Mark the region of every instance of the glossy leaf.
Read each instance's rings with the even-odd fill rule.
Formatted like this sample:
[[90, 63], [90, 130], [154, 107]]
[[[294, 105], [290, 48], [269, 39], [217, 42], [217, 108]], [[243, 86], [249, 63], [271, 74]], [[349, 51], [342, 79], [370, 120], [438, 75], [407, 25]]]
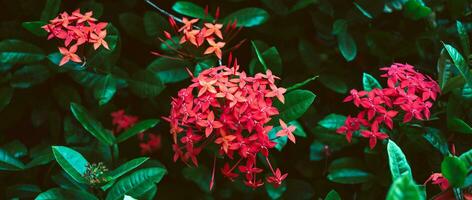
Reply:
[[17, 159], [12, 155], [3, 149], [0, 149], [0, 171], [16, 171], [21, 170], [25, 168], [25, 166], [21, 161]]
[[462, 48], [467, 58], [470, 54], [470, 46], [469, 37], [467, 33], [467, 31], [463, 25], [460, 21], [456, 21], [456, 28], [459, 35], [459, 36], [461, 43]]
[[205, 19], [211, 19], [211, 17], [205, 14], [205, 10], [201, 7], [191, 2], [185, 1], [177, 1], [172, 7], [173, 10], [178, 13], [184, 15], [194, 18]]
[[441, 164], [441, 172], [451, 185], [453, 187], [461, 187], [463, 184], [467, 175], [468, 171], [466, 164], [460, 158], [453, 156], [448, 156], [446, 157], [445, 157]]
[[139, 70], [141, 71], [136, 72], [129, 81], [129, 86], [132, 92], [136, 94], [138, 96], [142, 98], [151, 98], [156, 96], [160, 94], [165, 87], [164, 85], [157, 75], [148, 70]]
[[112, 75], [108, 73], [104, 78], [100, 79], [94, 89], [94, 95], [97, 100], [98, 100], [99, 104], [99, 105], [103, 105], [109, 102], [113, 97], [116, 92], [117, 88], [116, 87], [116, 82]]
[[275, 105], [278, 109], [280, 114], [279, 117], [286, 122], [295, 120], [301, 117], [307, 110], [311, 105], [316, 97], [317, 96], [310, 91], [306, 90], [294, 90], [284, 95], [285, 97], [285, 103], [283, 104], [277, 101]]
[[395, 144], [396, 143], [391, 140], [388, 141], [387, 149], [389, 161], [389, 164], [392, 177], [392, 180], [395, 180], [406, 174], [411, 177], [412, 176], [411, 169], [405, 156], [400, 147]]
[[164, 84], [169, 83], [173, 83], [181, 81], [186, 79], [190, 77], [186, 69], [186, 67], [190, 67], [191, 63], [190, 63], [186, 61], [175, 60], [167, 58], [162, 58], [162, 57], [156, 59], [147, 66], [147, 70], [151, 71], [152, 72], [159, 77], [159, 78]]
[[149, 11], [144, 14], [143, 19], [144, 27], [147, 35], [154, 38], [163, 35], [163, 31], [167, 30], [170, 28], [168, 24], [168, 22], [164, 17], [157, 13], [155, 12]]
[[333, 113], [331, 114], [330, 114], [320, 121], [318, 123], [320, 126], [330, 130], [335, 130], [344, 125], [345, 119], [346, 121], [346, 116], [341, 115]]
[[52, 19], [57, 16], [57, 15], [59, 12], [61, 1], [62, 0], [47, 0], [46, 3], [46, 4], [41, 14], [41, 21], [47, 21]]
[[284, 193], [287, 189], [287, 185], [286, 182], [282, 182], [282, 184], [276, 188], [271, 184], [264, 184], [265, 188], [265, 189], [267, 193], [270, 198], [275, 200], [280, 198]]
[[264, 10], [260, 8], [250, 7], [252, 8], [247, 8], [241, 9], [230, 14], [224, 19], [224, 22], [232, 22], [237, 21], [237, 26], [240, 27], [252, 27], [260, 25], [264, 23], [268, 20], [270, 15]]
[[10, 85], [14, 88], [29, 88], [46, 80], [50, 77], [50, 73], [48, 68], [46, 66], [38, 64], [33, 64], [35, 65], [27, 65], [14, 72], [10, 81]]
[[405, 4], [404, 12], [406, 16], [412, 18], [413, 20], [417, 20], [429, 16], [432, 12], [431, 8], [427, 7], [423, 2], [422, 0], [408, 0]]
[[347, 93], [348, 89], [348, 87], [344, 80], [339, 77], [339, 75], [327, 74], [323, 74], [321, 75], [320, 75], [319, 79], [322, 84], [333, 91], [337, 92], [338, 93], [343, 94]]
[[96, 138], [102, 143], [107, 145], [111, 145], [113, 144], [115, 139], [111, 132], [103, 127], [100, 123], [101, 122], [96, 121], [93, 117], [89, 115], [86, 109], [80, 105], [79, 104], [71, 103], [70, 108], [72, 113], [75, 117], [81, 124], [84, 128], [86, 130]]
[[346, 168], [344, 169], [339, 169], [331, 171], [330, 172], [327, 177], [330, 181], [337, 183], [346, 184], [356, 184], [363, 183], [367, 182], [372, 179], [372, 175], [369, 173], [363, 170], [359, 169]]
[[47, 24], [46, 22], [42, 21], [34, 21], [30, 22], [23, 22], [21, 26], [30, 32], [37, 36], [39, 36], [43, 37], [47, 35], [47, 32], [43, 29], [41, 27]]
[[451, 62], [448, 58], [449, 58], [447, 51], [443, 48], [440, 53], [440, 54], [439, 58], [437, 62], [438, 78], [438, 84], [445, 94], [446, 92], [445, 87], [447, 84], [451, 76], [452, 63]]
[[406, 174], [401, 175], [401, 176], [394, 180], [392, 185], [391, 185], [387, 195], [387, 200], [398, 200], [411, 199], [424, 200], [426, 196], [423, 196], [419, 187], [413, 180], [410, 175]]
[[98, 200], [98, 198], [91, 194], [87, 192], [79, 190], [73, 189], [52, 188], [38, 195], [35, 199], [36, 200], [53, 200], [51, 199], [58, 200], [66, 200], [70, 199], [83, 200]]
[[86, 170], [87, 164], [88, 166], [88, 161], [78, 152], [70, 148], [63, 146], [52, 146], [52, 151], [56, 160], [63, 170], [68, 174], [76, 181], [80, 183], [86, 183], [87, 181], [83, 176]]
[[472, 85], [472, 76], [469, 70], [468, 64], [467, 63], [463, 56], [453, 47], [452, 46], [447, 44], [443, 44], [448, 53], [452, 60], [455, 66], [465, 80], [468, 85]]
[[0, 60], [4, 63], [17, 64], [26, 64], [31, 63], [38, 62], [42, 60], [46, 57], [43, 52], [40, 48], [32, 44], [19, 40], [12, 39], [0, 41]]
[[437, 129], [432, 128], [428, 128], [427, 127], [426, 132], [423, 136], [429, 143], [441, 152], [441, 154], [445, 155], [449, 155], [449, 148], [446, 139], [442, 136], [441, 132]]
[[382, 86], [380, 84], [377, 79], [376, 79], [371, 75], [367, 73], [363, 73], [363, 77], [362, 81], [363, 83], [363, 87], [365, 91], [370, 91], [375, 88], [382, 88]]
[[117, 182], [113, 186], [108, 193], [105, 200], [120, 200], [124, 198], [124, 195], [128, 195], [140, 199], [141, 196], [157, 183], [161, 181], [161, 180], [167, 172], [164, 168], [158, 168], [154, 167], [150, 168], [141, 169], [129, 175], [122, 178]]
[[326, 196], [324, 199], [325, 200], [341, 200], [341, 198], [338, 193], [334, 190], [331, 190]]
[[463, 120], [456, 117], [450, 117], [453, 119], [449, 119], [448, 118], [447, 123], [449, 129], [455, 131], [462, 133], [468, 134], [472, 134], [472, 127], [465, 122]]
[[472, 150], [468, 150], [470, 151], [465, 152], [458, 157], [465, 163], [466, 167], [470, 170], [472, 167]]
[[338, 41], [338, 47], [342, 55], [345, 59], [345, 60], [349, 62], [355, 59], [355, 58], [357, 54], [357, 46], [354, 40], [350, 34], [346, 32], [344, 32], [337, 35]]
[[131, 127], [127, 129], [123, 132], [116, 138], [116, 142], [119, 143], [125, 141], [129, 138], [145, 131], [157, 125], [158, 122], [159, 124], [159, 120], [155, 119], [151, 119], [147, 120], [141, 121]]
[[129, 172], [134, 169], [138, 167], [148, 160], [150, 159], [147, 157], [141, 157], [129, 161], [121, 165], [117, 168], [105, 174], [105, 176], [107, 176], [111, 179], [109, 180], [114, 180]]

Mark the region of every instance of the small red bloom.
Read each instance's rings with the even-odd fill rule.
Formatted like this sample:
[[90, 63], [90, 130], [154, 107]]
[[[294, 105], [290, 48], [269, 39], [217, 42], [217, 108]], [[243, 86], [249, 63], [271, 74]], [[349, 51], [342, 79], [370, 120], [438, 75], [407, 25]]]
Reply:
[[129, 128], [135, 124], [138, 120], [138, 117], [129, 115], [126, 115], [125, 111], [122, 109], [111, 113], [112, 120], [112, 124], [116, 126], [116, 130], [115, 133], [117, 133], [121, 132], [121, 131]]
[[437, 185], [439, 186], [442, 191], [443, 191], [447, 190], [450, 186], [450, 185], [447, 179], [440, 173], [434, 173], [425, 181], [424, 185], [425, 185], [430, 181], [432, 181], [432, 184]]
[[276, 136], [280, 137], [285, 136], [287, 136], [289, 140], [295, 143], [295, 136], [293, 135], [293, 131], [295, 131], [296, 127], [292, 125], [288, 126], [280, 119], [279, 118], [279, 122], [282, 128], [279, 132], [277, 132]]
[[79, 62], [83, 62], [82, 61], [78, 55], [76, 54], [77, 48], [77, 46], [75, 45], [71, 47], [70, 48], [69, 50], [63, 47], [59, 47], [59, 50], [63, 57], [58, 65], [61, 66], [65, 64], [70, 60], [74, 62], [81, 63]]
[[273, 184], [275, 188], [279, 187], [283, 181], [288, 175], [288, 173], [286, 173], [282, 175], [281, 170], [277, 168], [273, 176], [267, 177], [267, 182]]

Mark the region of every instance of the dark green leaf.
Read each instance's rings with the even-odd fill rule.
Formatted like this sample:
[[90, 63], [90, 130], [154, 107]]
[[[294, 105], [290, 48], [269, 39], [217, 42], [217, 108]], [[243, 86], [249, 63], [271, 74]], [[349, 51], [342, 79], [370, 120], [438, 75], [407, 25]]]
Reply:
[[316, 97], [317, 96], [310, 91], [306, 90], [295, 90], [290, 92], [285, 95], [285, 103], [283, 104], [278, 101], [275, 104], [276, 108], [278, 108], [280, 114], [279, 116], [283, 121], [288, 122], [295, 120], [301, 117], [307, 110], [311, 105]]
[[10, 81], [10, 85], [14, 88], [29, 88], [46, 80], [50, 77], [50, 73], [48, 68], [46, 66], [38, 64], [33, 64], [35, 65], [27, 65], [14, 72], [11, 80]]
[[21, 26], [30, 32], [37, 36], [39, 36], [43, 37], [47, 35], [47, 32], [43, 29], [41, 27], [47, 24], [46, 22], [42, 21], [34, 21], [30, 22], [23, 22]]
[[252, 8], [247, 8], [241, 9], [232, 13], [225, 18], [224, 23], [237, 21], [237, 26], [240, 27], [252, 27], [260, 25], [266, 22], [268, 19], [270, 15], [264, 10], [259, 8], [251, 7]]
[[347, 32], [347, 27], [348, 25], [346, 20], [342, 19], [339, 19], [337, 20], [333, 23], [332, 32], [333, 35], [337, 35], [342, 34]]
[[406, 16], [414, 20], [416, 20], [427, 17], [428, 16], [431, 14], [432, 10], [423, 3], [422, 0], [408, 0], [405, 5], [404, 12]]
[[152, 167], [154, 168], [149, 168], [141, 169], [127, 176], [122, 178], [117, 182], [113, 186], [108, 193], [106, 200], [120, 200], [124, 198], [124, 195], [128, 195], [139, 199], [152, 187], [154, 187], [156, 183], [160, 182], [161, 180], [167, 172], [164, 168]]
[[41, 152], [37, 155], [34, 155], [32, 159], [28, 164], [27, 162], [26, 168], [32, 168], [38, 166], [47, 164], [54, 160], [54, 156], [53, 153], [50, 148], [45, 149], [47, 150]]
[[143, 21], [145, 30], [147, 35], [154, 38], [164, 34], [163, 33], [163, 32], [169, 29], [168, 21], [158, 13], [150, 11], [149, 11], [144, 14]]
[[17, 64], [17, 63], [21, 64], [25, 64], [37, 62], [44, 60], [45, 56], [42, 50], [38, 47], [34, 45], [20, 40], [11, 39], [9, 40], [4, 40], [0, 42], [0, 60], [4, 63]]
[[57, 15], [59, 12], [61, 1], [62, 0], [47, 0], [46, 3], [46, 4], [41, 14], [41, 21], [47, 21], [52, 19], [57, 16]]
[[472, 86], [472, 76], [469, 70], [468, 64], [467, 63], [463, 56], [453, 47], [447, 44], [444, 44], [444, 46], [452, 60], [453, 60], [454, 65], [460, 73], [465, 80], [467, 84]]
[[148, 70], [152, 72], [159, 77], [159, 78], [164, 84], [169, 83], [173, 83], [181, 81], [186, 79], [190, 76], [185, 68], [191, 66], [191, 63], [186, 61], [175, 60], [167, 58], [162, 58], [162, 57], [156, 59], [148, 65], [147, 70]]
[[334, 190], [331, 190], [326, 196], [324, 200], [341, 200], [341, 198], [338, 193]]
[[266, 191], [269, 197], [274, 200], [279, 199], [284, 193], [287, 189], [287, 185], [286, 182], [282, 182], [282, 184], [276, 188], [271, 184], [264, 184], [265, 186]]
[[467, 58], [470, 54], [470, 45], [469, 38], [467, 32], [467, 31], [464, 27], [460, 21], [456, 21], [456, 25], [457, 31], [459, 35], [463, 51]]
[[447, 51], [443, 48], [441, 51], [439, 58], [437, 62], [438, 78], [438, 83], [441, 89], [445, 93], [446, 93], [445, 90], [444, 90], [447, 83], [451, 76], [452, 63], [451, 62], [448, 58], [449, 58]]
[[322, 84], [328, 88], [336, 92], [341, 94], [345, 94], [348, 90], [348, 87], [344, 80], [340, 78], [339, 77], [338, 75], [334, 75], [329, 73], [324, 74], [320, 75], [319, 79]]
[[172, 7], [173, 10], [178, 13], [184, 15], [189, 16], [194, 18], [203, 19], [211, 19], [211, 17], [205, 14], [205, 10], [201, 7], [191, 2], [183, 1], [177, 1]]
[[467, 168], [468, 169], [470, 170], [472, 166], [472, 150], [470, 150], [460, 155], [459, 157], [465, 164]]
[[131, 81], [130, 79], [129, 82], [129, 86], [132, 92], [136, 94], [138, 96], [142, 98], [150, 98], [154, 97], [158, 95], [163, 91], [165, 87], [164, 85], [157, 75], [156, 75], [152, 72], [148, 70], [141, 70], [132, 75]]
[[10, 103], [13, 96], [13, 92], [14, 92], [13, 88], [9, 87], [0, 87], [0, 111], [2, 110]]
[[369, 91], [370, 91], [375, 88], [382, 88], [382, 87], [378, 81], [371, 75], [367, 73], [363, 73], [363, 86], [364, 90]]
[[94, 90], [94, 94], [95, 98], [99, 101], [99, 105], [103, 105], [109, 102], [113, 97], [116, 91], [116, 82], [114, 78], [111, 74], [107, 74], [104, 78], [100, 79], [98, 83], [95, 87]]
[[110, 180], [113, 180], [118, 178], [132, 170], [136, 168], [145, 162], [150, 158], [146, 157], [140, 157], [142, 158], [137, 158], [127, 162], [121, 165], [117, 168], [105, 174], [105, 176], [111, 177], [110, 178]]
[[370, 19], [373, 19], [372, 15], [366, 10], [359, 5], [358, 3], [354, 2], [353, 2], [357, 9], [365, 16]]
[[346, 121], [346, 116], [341, 115], [333, 113], [331, 114], [330, 114], [320, 121], [319, 120], [318, 125], [330, 130], [335, 130], [344, 125], [345, 119]]
[[346, 184], [356, 184], [363, 183], [367, 182], [372, 179], [372, 175], [369, 173], [363, 170], [359, 169], [347, 168], [343, 168], [345, 169], [339, 169], [331, 171], [330, 172], [327, 177], [330, 181], [337, 183]]
[[434, 128], [429, 128], [429, 126], [426, 130], [426, 132], [423, 136], [428, 142], [441, 152], [441, 154], [445, 155], [449, 155], [449, 148], [446, 139], [444, 138], [439, 130]]
[[88, 161], [78, 152], [70, 148], [63, 146], [52, 146], [52, 151], [56, 160], [58, 163], [62, 168], [68, 174], [76, 181], [80, 183], [87, 183], [87, 181], [83, 176], [86, 170], [88, 163]]
[[411, 169], [405, 156], [401, 149], [392, 140], [388, 140], [387, 150], [389, 159], [389, 164], [392, 177], [393, 180], [395, 180], [406, 174], [411, 177], [412, 176]]
[[0, 149], [0, 171], [14, 171], [21, 170], [25, 168], [25, 166], [21, 161], [17, 159], [12, 155], [6, 151], [2, 149]]
[[8, 153], [16, 158], [20, 158], [28, 154], [28, 150], [26, 146], [24, 144], [17, 140], [14, 140], [2, 146], [1, 148], [8, 152]]
[[26, 184], [22, 184], [20, 185], [15, 185], [11, 186], [6, 189], [6, 194], [5, 196], [10, 199], [18, 198], [23, 199], [31, 199], [37, 196], [41, 191], [41, 189], [36, 185]]
[[408, 199], [423, 200], [425, 199], [425, 196], [423, 196], [419, 187], [413, 180], [411, 176], [407, 174], [404, 174], [394, 180], [392, 185], [391, 186], [387, 195], [387, 200], [404, 200]]
[[343, 32], [337, 35], [338, 41], [338, 47], [343, 57], [349, 62], [355, 59], [355, 58], [357, 54], [357, 48], [356, 44], [354, 40], [350, 34], [346, 32]]
[[56, 65], [58, 65], [57, 66], [56, 70], [59, 72], [63, 72], [75, 70], [84, 70], [84, 65], [83, 67], [82, 63], [68, 62], [63, 65], [60, 67], [59, 68], [59, 64], [63, 56], [59, 53], [61, 52], [55, 52], [53, 53], [52, 53], [47, 56], [50, 62]]
[[451, 185], [453, 187], [461, 187], [463, 184], [467, 175], [468, 171], [466, 164], [461, 159], [457, 157], [448, 156], [446, 157], [445, 157], [441, 164], [441, 172]]
[[450, 117], [452, 118], [447, 120], [447, 124], [449, 129], [455, 131], [462, 133], [468, 134], [472, 134], [472, 127], [471, 127], [465, 122], [463, 120], [456, 117]]
[[184, 178], [197, 184], [199, 188], [203, 191], [208, 192], [210, 192], [210, 187], [209, 189], [211, 178], [211, 173], [209, 169], [207, 167], [203, 166], [198, 166], [200, 167], [185, 167], [182, 171]]
[[73, 189], [52, 188], [38, 195], [35, 199], [36, 200], [68, 200], [72, 199], [77, 200], [98, 200], [98, 198], [91, 194], [87, 192], [79, 190]]
[[102, 143], [106, 145], [111, 145], [113, 144], [115, 139], [111, 132], [103, 127], [100, 123], [90, 116], [86, 110], [81, 105], [73, 103], [71, 103], [70, 108], [72, 112], [72, 113], [75, 117], [81, 124], [84, 128], [86, 130], [96, 138]]
[[155, 119], [151, 119], [147, 120], [141, 121], [136, 124], [130, 128], [129, 128], [123, 132], [116, 138], [116, 142], [119, 143], [124, 141], [131, 137], [143, 132], [153, 127], [159, 123], [159, 120]]

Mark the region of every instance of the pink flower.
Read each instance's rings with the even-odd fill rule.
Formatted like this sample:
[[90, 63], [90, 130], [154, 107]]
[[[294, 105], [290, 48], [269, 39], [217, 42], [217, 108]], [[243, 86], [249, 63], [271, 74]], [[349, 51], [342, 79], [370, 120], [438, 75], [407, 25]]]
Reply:
[[292, 125], [287, 127], [287, 126], [283, 120], [279, 119], [279, 122], [282, 128], [281, 130], [277, 132], [276, 136], [280, 137], [285, 136], [287, 136], [289, 140], [295, 143], [295, 135], [294, 137], [293, 132], [296, 128], [296, 127]]
[[112, 120], [112, 124], [116, 126], [114, 133], [118, 133], [122, 131], [123, 130], [127, 129], [134, 125], [138, 120], [138, 117], [130, 115], [126, 115], [125, 111], [122, 109], [111, 113]]
[[437, 185], [439, 186], [442, 191], [443, 191], [447, 190], [450, 186], [450, 185], [447, 179], [440, 173], [434, 173], [425, 181], [424, 185], [425, 185], [430, 181], [432, 181], [432, 184]]

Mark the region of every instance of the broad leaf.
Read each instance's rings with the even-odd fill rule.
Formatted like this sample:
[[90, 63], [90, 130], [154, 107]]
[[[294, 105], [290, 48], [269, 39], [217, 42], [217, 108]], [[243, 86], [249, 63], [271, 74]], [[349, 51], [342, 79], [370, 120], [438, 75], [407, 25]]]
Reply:
[[461, 187], [463, 184], [466, 178], [468, 171], [466, 164], [463, 160], [457, 157], [453, 156], [449, 156], [445, 157], [441, 164], [441, 172], [451, 185], [453, 187]]
[[177, 1], [172, 7], [173, 10], [178, 13], [184, 15], [194, 18], [203, 19], [212, 19], [210, 15], [205, 14], [205, 10], [201, 7], [191, 2], [185, 1]]
[[356, 184], [363, 183], [367, 182], [373, 178], [372, 174], [360, 169], [349, 168], [345, 168], [343, 169], [339, 169], [331, 171], [329, 173], [327, 177], [330, 181], [337, 183], [346, 184]]
[[408, 199], [423, 200], [425, 199], [425, 197], [422, 193], [419, 187], [414, 181], [411, 176], [408, 175], [408, 174], [404, 174], [399, 177], [393, 181], [393, 183], [390, 188], [386, 199], [389, 200], [404, 200]]
[[10, 103], [13, 96], [13, 92], [14, 92], [13, 88], [7, 86], [5, 87], [0, 87], [0, 111], [2, 110]]
[[423, 136], [429, 143], [441, 152], [442, 155], [449, 155], [449, 148], [446, 139], [444, 138], [439, 130], [434, 128], [428, 128], [430, 127], [426, 128], [426, 132]]
[[431, 8], [427, 7], [423, 2], [422, 0], [408, 0], [405, 4], [404, 12], [406, 16], [414, 20], [418, 20], [419, 19], [424, 18], [430, 15], [432, 11]]
[[156, 75], [152, 72], [148, 70], [141, 70], [137, 72], [136, 72], [129, 81], [129, 86], [132, 92], [138, 96], [142, 98], [152, 98], [160, 94], [165, 87], [164, 85], [157, 75]]
[[163, 35], [164, 30], [169, 30], [169, 22], [162, 16], [158, 13], [151, 11], [149, 11], [144, 14], [143, 21], [145, 30], [147, 35], [154, 38]]
[[350, 34], [346, 32], [344, 32], [337, 35], [338, 41], [338, 47], [342, 55], [345, 59], [347, 62], [354, 60], [357, 54], [357, 48], [356, 44], [354, 40]]
[[255, 72], [261, 72], [265, 73], [264, 68], [265, 67], [260, 63], [264, 62], [264, 65], [266, 65], [267, 69], [270, 69], [273, 73], [277, 75], [281, 75], [282, 71], [282, 60], [277, 49], [274, 47], [272, 47], [268, 49], [261, 53], [259, 53], [258, 49], [256, 52], [258, 59], [258, 63], [255, 59], [251, 60], [249, 72], [250, 71], [251, 74], [255, 74]]
[[122, 178], [117, 182], [113, 186], [108, 193], [106, 200], [120, 200], [124, 198], [124, 195], [128, 195], [133, 197], [139, 199], [152, 187], [154, 187], [156, 183], [160, 182], [163, 176], [168, 172], [163, 168], [152, 167], [154, 168], [149, 168], [141, 169], [127, 176]]
[[113, 97], [116, 92], [117, 88], [116, 87], [116, 81], [112, 75], [110, 74], [107, 75], [101, 79], [99, 81], [95, 87], [94, 89], [94, 93], [95, 99], [97, 99], [99, 103], [99, 105], [103, 105], [109, 102]]
[[127, 162], [121, 165], [117, 168], [105, 174], [105, 176], [107, 176], [112, 180], [116, 179], [127, 173], [132, 170], [138, 167], [149, 159], [148, 157], [140, 157], [142, 158], [137, 158]]
[[346, 83], [341, 77], [340, 75], [328, 73], [325, 73], [320, 75], [319, 79], [322, 84], [333, 91], [337, 92], [338, 93], [343, 94], [347, 93], [348, 89], [348, 87]]
[[20, 199], [32, 199], [38, 195], [40, 192], [41, 194], [41, 190], [37, 185], [27, 184], [19, 184], [21, 185], [17, 185], [9, 186], [6, 190], [4, 197], [8, 198], [9, 199], [19, 198]]
[[341, 115], [333, 113], [331, 114], [330, 114], [320, 121], [318, 123], [320, 126], [330, 130], [335, 130], [344, 125], [345, 119], [346, 121], [346, 116]]
[[287, 185], [286, 182], [281, 182], [283, 183], [276, 188], [272, 185], [274, 184], [264, 184], [265, 188], [266, 191], [269, 197], [274, 200], [279, 199], [284, 193], [287, 189]]
[[469, 37], [467, 33], [467, 31], [460, 21], [456, 21], [456, 25], [457, 31], [459, 35], [461, 43], [462, 48], [467, 58], [470, 54], [470, 46]]
[[326, 196], [324, 200], [341, 200], [341, 198], [338, 193], [334, 190], [331, 190]]
[[376, 79], [371, 75], [367, 73], [363, 73], [363, 87], [365, 91], [370, 91], [375, 88], [382, 88], [382, 86], [380, 84], [377, 79]]
[[412, 176], [411, 169], [405, 156], [400, 147], [395, 144], [396, 143], [391, 140], [388, 141], [387, 149], [389, 161], [390, 171], [391, 171], [392, 179], [395, 180], [406, 174], [411, 177]]
[[285, 103], [283, 104], [278, 101], [275, 103], [275, 107], [277, 107], [279, 111], [280, 115], [279, 116], [283, 121], [288, 122], [295, 120], [301, 117], [307, 110], [311, 105], [316, 97], [317, 96], [310, 91], [306, 90], [295, 90], [285, 94]]
[[182, 171], [184, 178], [197, 184], [199, 188], [203, 191], [207, 192], [211, 192], [209, 187], [211, 179], [211, 173], [209, 169], [207, 167], [203, 166], [198, 166], [200, 167], [185, 167]]
[[264, 10], [259, 8], [252, 7], [250, 8], [245, 8], [234, 12], [227, 16], [224, 20], [225, 23], [232, 22], [236, 21], [238, 27], [252, 27], [260, 25], [266, 22], [268, 19], [270, 15]]
[[452, 63], [451, 62], [448, 58], [449, 58], [447, 51], [443, 48], [440, 53], [440, 54], [439, 58], [437, 62], [438, 78], [438, 83], [441, 89], [445, 93], [444, 89], [450, 78], [451, 74]]
[[472, 76], [469, 70], [468, 64], [467, 63], [463, 56], [453, 47], [452, 46], [447, 44], [443, 44], [448, 53], [452, 60], [455, 66], [465, 80], [468, 85], [472, 86]]
[[35, 199], [36, 200], [68, 200], [72, 199], [77, 200], [98, 200], [98, 198], [91, 194], [87, 192], [80, 190], [72, 189], [52, 188], [38, 195]]
[[166, 83], [173, 83], [181, 81], [187, 79], [189, 76], [188, 71], [187, 73], [186, 67], [190, 67], [192, 63], [185, 61], [175, 60], [161, 57], [156, 59], [148, 65], [147, 70], [154, 73], [154, 74], [158, 76], [161, 81], [165, 84]]
[[115, 139], [111, 132], [103, 127], [101, 124], [89, 115], [85, 108], [78, 104], [72, 103], [71, 102], [70, 108], [72, 113], [75, 117], [81, 124], [84, 128], [86, 130], [96, 138], [102, 143], [107, 145], [111, 145], [113, 144]]
[[40, 64], [35, 64], [31, 65], [27, 65], [19, 69], [13, 73], [12, 78], [10, 81], [10, 85], [15, 88], [29, 88], [35, 85], [45, 81], [50, 77], [50, 73], [49, 69], [45, 66]]
[[87, 183], [87, 181], [83, 176], [86, 170], [88, 163], [88, 161], [78, 152], [70, 148], [63, 146], [52, 146], [52, 150], [55, 158], [58, 163], [64, 171], [68, 174], [76, 181], [80, 183]]
[[59, 12], [61, 1], [62, 0], [47, 0], [46, 3], [46, 4], [41, 14], [41, 21], [47, 21], [53, 19]]
[[150, 119], [148, 120], [141, 121], [136, 124], [130, 128], [129, 128], [123, 132], [116, 138], [116, 142], [119, 143], [124, 141], [131, 137], [143, 132], [155, 126], [160, 121], [156, 119]]
[[0, 171], [14, 171], [21, 170], [25, 168], [25, 166], [21, 161], [17, 159], [12, 155], [6, 151], [2, 149], [0, 149]]
[[34, 45], [20, 40], [11, 39], [7, 40], [0, 41], [0, 59], [2, 63], [17, 64], [25, 64], [37, 62], [44, 60], [45, 56], [42, 50], [38, 47]]
[[452, 116], [447, 121], [448, 128], [453, 131], [456, 131], [462, 133], [468, 134], [472, 134], [472, 127], [465, 122], [463, 120], [456, 117]]
[[472, 150], [470, 150], [460, 155], [459, 157], [465, 164], [467, 168], [467, 169], [471, 170], [472, 166]]
[[47, 32], [43, 29], [41, 27], [47, 24], [46, 22], [42, 21], [34, 21], [30, 22], [23, 22], [21, 26], [30, 32], [37, 36], [39, 36], [43, 37], [47, 35]]

